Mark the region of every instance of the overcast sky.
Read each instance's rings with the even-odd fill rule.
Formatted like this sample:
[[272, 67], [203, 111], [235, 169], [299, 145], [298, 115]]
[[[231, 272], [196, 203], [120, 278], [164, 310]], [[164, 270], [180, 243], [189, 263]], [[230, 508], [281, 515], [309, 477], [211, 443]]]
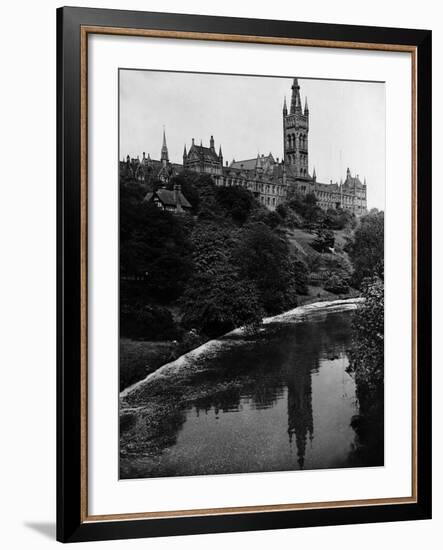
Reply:
[[[285, 94], [289, 108], [292, 80], [287, 78], [127, 70], [120, 70], [120, 157], [142, 155], [143, 151], [155, 159], [160, 159], [163, 127], [165, 127], [170, 160], [181, 164], [184, 145], [189, 149], [193, 136], [198, 144], [209, 146], [210, 134], [214, 135], [216, 150], [221, 145], [225, 161], [248, 159], [270, 152], [281, 159], [283, 154], [282, 121], [282, 107]], [[325, 182], [344, 180], [347, 166], [362, 179], [367, 177], [368, 207], [384, 209], [385, 197], [385, 85], [380, 83], [316, 80], [299, 78], [303, 105], [307, 95], [310, 113], [309, 148], [309, 173], [315, 167], [318, 181]]]

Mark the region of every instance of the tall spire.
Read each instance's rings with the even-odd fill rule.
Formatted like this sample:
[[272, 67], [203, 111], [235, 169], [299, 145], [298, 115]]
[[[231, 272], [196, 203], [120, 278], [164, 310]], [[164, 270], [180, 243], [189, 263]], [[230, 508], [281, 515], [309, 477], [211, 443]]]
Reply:
[[314, 166], [313, 171], [313, 180], [316, 181], [316, 171]]
[[223, 157], [221, 145], [219, 147], [219, 156], [218, 154], [220, 163], [223, 167]]
[[297, 112], [301, 112], [300, 86], [299, 86], [298, 82], [298, 78], [293, 78], [292, 92], [291, 105], [290, 114], [294, 114]]
[[283, 115], [286, 116], [288, 111], [287, 112], [287, 108], [286, 95], [284, 98], [283, 113]]
[[169, 163], [168, 150], [166, 142], [165, 128], [163, 126], [163, 141], [161, 151], [161, 161], [164, 163]]
[[305, 100], [304, 113], [306, 116], [309, 112], [307, 97], [306, 95]]

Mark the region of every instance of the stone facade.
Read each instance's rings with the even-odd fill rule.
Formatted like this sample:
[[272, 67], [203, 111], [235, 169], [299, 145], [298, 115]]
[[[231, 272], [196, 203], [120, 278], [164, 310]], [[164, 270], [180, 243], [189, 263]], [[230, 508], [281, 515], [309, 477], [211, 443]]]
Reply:
[[274, 158], [271, 153], [244, 160], [228, 162], [224, 164], [221, 145], [216, 153], [214, 137], [210, 137], [209, 147], [196, 145], [193, 138], [189, 151], [184, 148], [182, 165], [170, 163], [164, 130], [160, 160], [153, 160], [143, 152], [143, 160], [127, 158], [120, 163], [120, 176], [142, 182], [154, 178], [166, 185], [173, 176], [183, 171], [191, 171], [210, 175], [217, 186], [240, 186], [251, 191], [260, 203], [272, 210], [295, 194], [314, 193], [320, 207], [324, 209], [340, 207], [360, 216], [367, 211], [367, 194], [366, 179], [362, 184], [358, 175], [352, 176], [348, 167], [345, 180], [338, 183], [322, 183], [317, 181], [315, 167], [312, 176], [309, 173], [309, 110], [307, 100], [302, 108], [298, 78], [293, 79], [290, 108], [288, 112], [286, 97], [283, 106], [283, 159]]

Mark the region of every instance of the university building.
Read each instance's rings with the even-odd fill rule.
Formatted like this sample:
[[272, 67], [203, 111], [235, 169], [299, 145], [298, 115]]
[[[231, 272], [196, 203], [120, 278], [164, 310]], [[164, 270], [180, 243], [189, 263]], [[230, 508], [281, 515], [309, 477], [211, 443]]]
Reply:
[[[234, 160], [230, 163], [224, 161], [221, 145], [216, 152], [214, 137], [210, 137], [209, 146], [196, 145], [193, 137], [189, 150], [184, 145], [183, 164], [170, 163], [164, 130], [160, 160], [152, 160], [150, 155], [135, 159], [128, 156], [120, 164], [120, 176], [142, 182], [148, 181], [152, 178], [160, 180], [165, 187], [171, 178], [183, 171], [191, 171], [210, 175], [217, 186], [240, 186], [251, 191], [258, 201], [271, 210], [298, 193], [304, 195], [312, 193], [316, 196], [319, 206], [324, 209], [333, 208], [342, 208], [350, 211], [357, 215], [364, 214], [367, 210], [367, 193], [366, 180], [362, 183], [357, 175], [353, 176], [348, 167], [345, 181], [324, 183], [317, 181], [315, 167], [311, 176], [309, 172], [309, 110], [307, 100], [302, 108], [298, 79], [294, 78], [292, 86], [291, 102], [288, 110], [285, 97], [282, 115], [283, 159], [275, 158], [271, 153], [242, 160]], [[146, 200], [154, 200], [154, 194], [150, 193]], [[176, 190], [176, 196], [180, 197], [180, 190]], [[168, 210], [175, 209], [169, 204]]]

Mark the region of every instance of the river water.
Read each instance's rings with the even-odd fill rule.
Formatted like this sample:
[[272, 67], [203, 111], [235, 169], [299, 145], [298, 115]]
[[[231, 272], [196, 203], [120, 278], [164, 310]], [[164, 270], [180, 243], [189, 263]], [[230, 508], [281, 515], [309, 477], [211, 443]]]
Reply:
[[[163, 414], [170, 417], [158, 421], [170, 435], [159, 444], [150, 438], [143, 452], [123, 453], [121, 477], [171, 476], [348, 467], [358, 465], [355, 460], [358, 437], [350, 422], [360, 413], [353, 376], [347, 373], [348, 360], [347, 351], [351, 344], [352, 311], [314, 311], [306, 315], [274, 319], [267, 322], [259, 334], [249, 336], [240, 331], [217, 341], [217, 346], [192, 358], [188, 374], [177, 379], [167, 371], [162, 386], [165, 393], [170, 384], [172, 403]], [[129, 424], [139, 429], [146, 424], [144, 419]]]

